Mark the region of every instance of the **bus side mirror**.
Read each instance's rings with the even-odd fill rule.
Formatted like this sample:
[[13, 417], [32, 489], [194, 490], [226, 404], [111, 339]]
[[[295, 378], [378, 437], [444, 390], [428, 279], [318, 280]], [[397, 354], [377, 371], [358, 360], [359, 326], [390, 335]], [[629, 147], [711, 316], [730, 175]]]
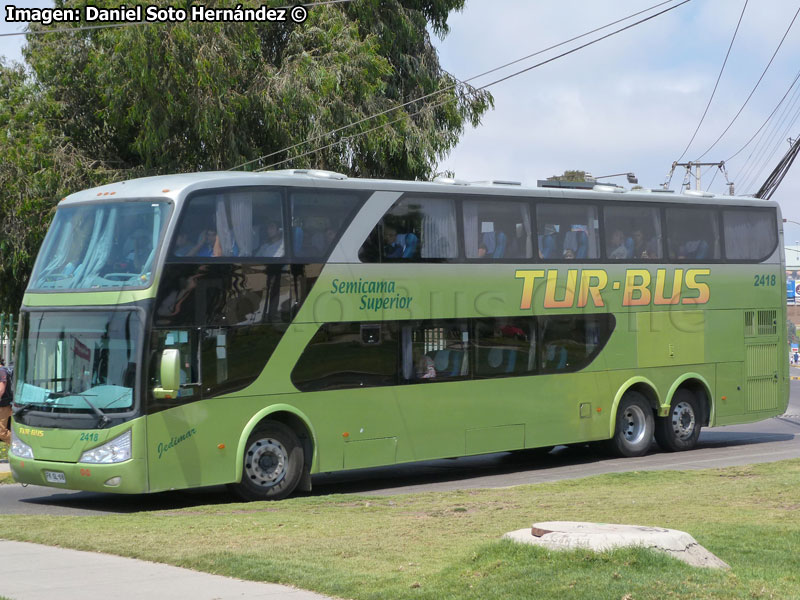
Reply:
[[179, 349], [169, 348], [163, 350], [161, 361], [160, 377], [161, 379], [161, 387], [153, 390], [154, 396], [159, 399], [171, 399], [177, 397], [180, 384], [180, 354]]

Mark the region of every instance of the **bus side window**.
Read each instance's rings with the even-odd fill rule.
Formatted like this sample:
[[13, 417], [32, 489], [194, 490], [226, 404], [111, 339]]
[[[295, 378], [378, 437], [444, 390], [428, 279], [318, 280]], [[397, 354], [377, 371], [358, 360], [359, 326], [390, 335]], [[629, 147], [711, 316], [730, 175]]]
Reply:
[[319, 191], [318, 190], [291, 191], [292, 241], [293, 254], [298, 257], [325, 257], [330, 253], [340, 236], [345, 225], [350, 222], [353, 211], [360, 203], [360, 196], [352, 192], [341, 193], [330, 190]]
[[620, 205], [618, 206], [605, 206], [604, 211], [605, 245], [606, 257], [611, 260], [624, 260], [633, 261], [659, 259], [663, 256], [662, 249], [662, 234], [660, 210], [654, 207], [640, 206]]
[[521, 318], [505, 318], [483, 319], [475, 320], [475, 377], [491, 377], [534, 374], [536, 370], [536, 317], [523, 317]]
[[470, 375], [470, 356], [471, 348], [469, 327], [466, 322], [451, 320], [425, 321], [403, 326], [402, 338], [403, 350], [403, 366], [402, 371], [404, 380], [410, 382], [427, 382], [466, 377]]
[[773, 208], [740, 208], [723, 210], [723, 221], [725, 245], [725, 255], [728, 260], [764, 260], [774, 251], [778, 243], [776, 214]]
[[292, 383], [301, 391], [312, 391], [374, 387], [394, 385], [397, 381], [398, 336], [396, 323], [370, 323], [348, 322], [344, 323], [330, 323], [322, 325], [303, 351], [291, 374]]
[[541, 350], [540, 366], [543, 373], [553, 373], [578, 370], [585, 367], [596, 355], [608, 340], [614, 328], [613, 315], [603, 314], [595, 315], [564, 315], [539, 317], [540, 346]]
[[532, 258], [532, 234], [528, 202], [506, 202], [493, 199], [484, 201], [467, 200], [462, 203], [465, 251], [468, 259], [494, 260]]
[[359, 251], [359, 256], [363, 262], [377, 262], [376, 258], [380, 256], [380, 261], [439, 262], [443, 260], [458, 257], [458, 236], [456, 224], [456, 214], [454, 200], [447, 198], [423, 197], [406, 197], [400, 199], [384, 216], [369, 235]]
[[672, 259], [685, 260], [712, 260], [720, 258], [720, 251], [718, 225], [718, 214], [716, 210], [711, 208], [686, 208], [669, 207], [666, 209], [668, 257]]
[[245, 190], [226, 190], [200, 193], [190, 197], [182, 214], [170, 256], [182, 258], [283, 257], [286, 253], [283, 226], [283, 213], [281, 193], [277, 191], [253, 188]]
[[566, 203], [562, 204], [538, 203], [536, 207], [536, 216], [539, 251], [539, 258], [545, 260], [578, 260], [599, 258], [599, 223], [596, 206]]

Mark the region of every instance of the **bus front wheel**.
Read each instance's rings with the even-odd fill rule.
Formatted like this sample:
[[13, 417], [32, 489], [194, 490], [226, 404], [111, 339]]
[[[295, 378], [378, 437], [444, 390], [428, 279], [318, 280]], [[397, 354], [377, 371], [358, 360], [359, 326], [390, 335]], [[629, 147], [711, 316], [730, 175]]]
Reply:
[[670, 452], [688, 450], [696, 446], [701, 431], [701, 413], [696, 396], [689, 390], [683, 389], [676, 392], [671, 404], [669, 415], [665, 417], [656, 419], [655, 436], [657, 442], [662, 449]]
[[654, 417], [652, 408], [646, 398], [639, 392], [629, 391], [623, 397], [619, 405], [617, 413], [614, 436], [608, 442], [609, 448], [614, 454], [624, 457], [634, 457], [644, 455], [648, 450], [652, 442], [654, 431]]
[[235, 494], [245, 500], [278, 500], [286, 497], [294, 491], [301, 478], [304, 464], [303, 449], [295, 433], [287, 426], [279, 422], [269, 421], [258, 426], [249, 437], [245, 449], [241, 482], [230, 486]]

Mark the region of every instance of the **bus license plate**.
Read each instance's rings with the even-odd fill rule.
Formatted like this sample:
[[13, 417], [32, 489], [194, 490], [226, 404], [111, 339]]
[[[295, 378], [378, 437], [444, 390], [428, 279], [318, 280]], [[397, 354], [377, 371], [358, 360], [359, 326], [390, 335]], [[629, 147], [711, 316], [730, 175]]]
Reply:
[[66, 483], [66, 479], [65, 474], [61, 472], [45, 471], [45, 477], [47, 482], [52, 483]]

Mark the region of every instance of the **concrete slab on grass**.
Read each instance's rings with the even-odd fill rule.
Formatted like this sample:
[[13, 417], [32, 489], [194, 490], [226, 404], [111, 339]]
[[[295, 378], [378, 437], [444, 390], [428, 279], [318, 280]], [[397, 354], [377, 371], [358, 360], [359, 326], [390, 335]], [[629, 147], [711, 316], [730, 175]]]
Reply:
[[560, 521], [534, 523], [532, 528], [519, 530], [507, 533], [503, 537], [512, 540], [556, 550], [590, 549], [598, 552], [623, 547], [644, 547], [665, 553], [691, 565], [699, 567], [730, 569], [729, 565], [704, 548], [689, 534], [678, 530], [654, 527], [613, 524]]

